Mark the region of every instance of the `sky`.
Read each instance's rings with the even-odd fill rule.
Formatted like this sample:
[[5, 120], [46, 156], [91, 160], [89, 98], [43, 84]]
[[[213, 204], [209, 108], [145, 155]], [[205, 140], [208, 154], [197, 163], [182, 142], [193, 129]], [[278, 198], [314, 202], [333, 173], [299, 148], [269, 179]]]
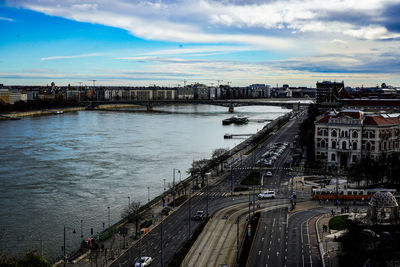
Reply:
[[344, 81], [346, 86], [374, 86], [384, 83], [400, 87], [400, 0], [167, 0], [81, 0], [0, 0], [0, 84], [11, 85], [45, 85], [53, 82], [57, 85], [92, 85], [94, 79], [96, 85], [148, 86], [154, 84], [162, 86], [176, 86], [198, 82], [209, 85], [226, 84], [241, 86], [257, 83], [273, 85], [307, 86], [314, 87], [318, 80]]

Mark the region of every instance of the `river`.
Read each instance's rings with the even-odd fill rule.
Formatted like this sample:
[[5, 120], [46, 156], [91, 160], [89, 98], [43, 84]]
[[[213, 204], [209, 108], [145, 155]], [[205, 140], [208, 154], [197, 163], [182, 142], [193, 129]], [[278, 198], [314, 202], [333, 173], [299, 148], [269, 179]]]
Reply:
[[162, 113], [93, 111], [81, 111], [60, 115], [24, 118], [18, 121], [0, 121], [0, 217], [0, 252], [7, 254], [21, 254], [33, 249], [38, 249], [40, 244], [37, 240], [43, 240], [44, 255], [52, 260], [62, 255], [63, 225], [77, 230], [75, 235], [68, 231], [68, 250], [78, 248], [80, 239], [80, 223], [83, 219], [83, 236], [89, 237], [91, 227], [95, 232], [103, 230], [102, 222], [108, 225], [108, 207], [110, 207], [111, 225], [119, 220], [122, 209], [128, 206], [128, 195], [132, 201], [139, 201], [143, 204], [148, 201], [148, 186], [151, 199], [160, 194], [164, 188], [163, 178], [172, 183], [173, 168], [180, 170], [181, 174], [176, 171], [176, 179], [187, 177], [186, 172], [191, 165], [192, 161], [210, 157], [213, 150], [217, 148], [231, 148], [244, 139], [223, 139], [224, 133], [254, 133], [266, 124], [256, 121], [263, 119], [274, 119], [290, 111], [282, 107], [262, 106], [236, 107], [234, 113], [249, 116], [251, 121], [246, 125], [240, 126], [232, 125], [222, 127], [222, 120], [231, 116], [225, 107], [205, 105], [176, 105], [156, 108]]

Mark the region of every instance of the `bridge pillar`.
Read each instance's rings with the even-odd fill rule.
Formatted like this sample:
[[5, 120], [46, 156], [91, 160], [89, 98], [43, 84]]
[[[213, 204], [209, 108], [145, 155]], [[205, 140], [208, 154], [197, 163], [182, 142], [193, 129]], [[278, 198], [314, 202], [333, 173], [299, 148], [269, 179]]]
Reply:
[[228, 111], [231, 113], [235, 112], [234, 111], [234, 106], [232, 105], [230, 105]]

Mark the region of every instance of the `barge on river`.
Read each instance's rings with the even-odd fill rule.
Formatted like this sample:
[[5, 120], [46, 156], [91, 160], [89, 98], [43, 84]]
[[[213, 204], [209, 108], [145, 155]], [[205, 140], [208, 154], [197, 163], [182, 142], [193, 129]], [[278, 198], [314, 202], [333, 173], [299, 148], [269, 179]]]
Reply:
[[249, 122], [248, 117], [244, 116], [234, 116], [223, 120], [222, 123], [224, 125], [229, 125], [233, 123], [236, 124], [245, 124]]

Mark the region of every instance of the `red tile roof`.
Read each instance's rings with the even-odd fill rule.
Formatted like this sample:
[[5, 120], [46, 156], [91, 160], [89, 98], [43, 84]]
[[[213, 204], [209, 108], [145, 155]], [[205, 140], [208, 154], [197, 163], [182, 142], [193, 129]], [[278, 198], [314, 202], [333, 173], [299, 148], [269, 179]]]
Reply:
[[396, 117], [389, 118], [391, 117], [389, 117], [385, 118], [379, 115], [374, 115], [370, 116], [366, 116], [364, 120], [364, 125], [386, 125], [397, 124], [399, 123], [399, 119]]
[[365, 115], [364, 120], [363, 117], [363, 113], [360, 111], [342, 111], [336, 114], [327, 114], [322, 116], [317, 119], [315, 123], [328, 123], [329, 119], [332, 118], [338, 118], [343, 116], [347, 116], [356, 119], [363, 119], [363, 125], [388, 125], [399, 124], [400, 122], [399, 118], [397, 117], [385, 117], [381, 115]]

